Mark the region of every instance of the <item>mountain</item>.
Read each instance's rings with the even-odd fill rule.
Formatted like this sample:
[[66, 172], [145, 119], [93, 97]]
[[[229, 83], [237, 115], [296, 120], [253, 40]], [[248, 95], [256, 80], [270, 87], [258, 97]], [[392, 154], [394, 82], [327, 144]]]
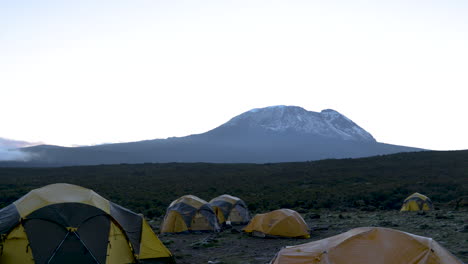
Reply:
[[260, 129], [269, 132], [280, 134], [284, 136], [294, 134], [308, 134], [333, 139], [350, 140], [366, 142], [376, 142], [372, 135], [357, 125], [352, 121], [343, 115], [334, 110], [330, 109], [323, 110], [319, 113], [306, 110], [300, 107], [294, 106], [285, 106], [282, 105], [269, 107], [253, 109], [240, 115], [235, 117], [217, 129], [235, 129], [243, 131], [248, 131], [252, 129]]
[[158, 139], [134, 142], [71, 148], [45, 145], [23, 148], [22, 151], [32, 154], [34, 158], [26, 163], [4, 163], [0, 165], [7, 166], [54, 166], [157, 162], [202, 162], [225, 163], [264, 163], [302, 161], [336, 158], [353, 158], [412, 151], [421, 151], [422, 149], [386, 144], [377, 142], [371, 134], [337, 111], [329, 109], [318, 112], [312, 112], [296, 106], [273, 106], [264, 108], [253, 109], [235, 117], [213, 130], [200, 134], [164, 139]]

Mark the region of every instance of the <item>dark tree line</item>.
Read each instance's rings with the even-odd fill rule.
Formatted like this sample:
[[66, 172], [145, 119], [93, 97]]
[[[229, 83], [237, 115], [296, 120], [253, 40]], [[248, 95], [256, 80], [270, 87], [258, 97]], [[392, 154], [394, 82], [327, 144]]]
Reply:
[[50, 168], [0, 168], [0, 208], [6, 206], [31, 190], [49, 184], [62, 182], [75, 184], [92, 189], [108, 199], [150, 217], [162, 216], [170, 202], [182, 195], [192, 194], [206, 200], [225, 193], [240, 197], [245, 200], [251, 210], [258, 212], [282, 208], [292, 208], [298, 211], [325, 208], [340, 209], [344, 208], [379, 209], [399, 209], [404, 198], [414, 192], [420, 192], [430, 197], [436, 205], [446, 204], [468, 193], [468, 151], [432, 152], [405, 153], [358, 159], [326, 160], [310, 162], [262, 164], [223, 164], [201, 163], [128, 164]]

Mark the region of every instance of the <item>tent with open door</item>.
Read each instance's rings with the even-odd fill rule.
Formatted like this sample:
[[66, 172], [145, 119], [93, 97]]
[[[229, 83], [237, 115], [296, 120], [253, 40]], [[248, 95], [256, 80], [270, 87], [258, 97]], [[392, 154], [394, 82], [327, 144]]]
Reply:
[[219, 224], [225, 224], [227, 223], [233, 225], [238, 225], [247, 224], [251, 218], [247, 206], [244, 201], [237, 197], [232, 196], [227, 194], [223, 194], [213, 199], [208, 203], [213, 207], [218, 218]]
[[93, 191], [79, 186], [68, 184], [53, 184], [31, 191], [10, 205], [0, 210], [0, 264], [30, 264], [56, 263], [81, 264], [110, 263], [114, 264], [127, 263], [173, 263], [174, 259], [171, 253], [160, 241], [142, 215], [137, 214], [105, 199]]
[[173, 201], [167, 209], [161, 228], [161, 233], [176, 233], [196, 231], [203, 232], [216, 232], [220, 230], [219, 224], [215, 213], [212, 207], [204, 200], [193, 195], [185, 195]]

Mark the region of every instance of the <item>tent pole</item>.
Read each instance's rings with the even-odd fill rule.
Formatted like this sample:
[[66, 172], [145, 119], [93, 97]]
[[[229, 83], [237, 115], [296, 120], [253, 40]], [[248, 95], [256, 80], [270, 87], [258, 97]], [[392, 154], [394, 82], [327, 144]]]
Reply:
[[93, 259], [94, 259], [97, 264], [101, 264], [100, 263], [95, 257], [89, 249], [81, 239], [79, 235], [75, 232], [72, 233], [79, 239], [79, 240], [89, 253]]
[[64, 238], [60, 243], [54, 250], [53, 254], [51, 256], [48, 260], [47, 263], [49, 264], [55, 255], [58, 250], [62, 245], [70, 233], [70, 231], [68, 232], [67, 233]]

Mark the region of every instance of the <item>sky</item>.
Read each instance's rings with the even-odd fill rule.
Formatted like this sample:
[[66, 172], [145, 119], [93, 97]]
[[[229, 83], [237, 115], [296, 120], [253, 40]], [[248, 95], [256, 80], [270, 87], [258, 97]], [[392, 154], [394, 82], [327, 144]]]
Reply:
[[374, 136], [379, 142], [437, 150], [468, 149], [467, 95], [468, 87], [468, 0], [394, 0], [390, 1], [322, 0], [261, 1], [257, 0], [214, 1], [147, 0], [13, 1], [0, 1], [0, 137], [31, 142], [68, 146], [134, 141], [202, 133], [221, 125], [233, 117], [251, 109], [275, 105], [295, 105], [316, 112], [326, 109], [333, 109], [345, 115]]

